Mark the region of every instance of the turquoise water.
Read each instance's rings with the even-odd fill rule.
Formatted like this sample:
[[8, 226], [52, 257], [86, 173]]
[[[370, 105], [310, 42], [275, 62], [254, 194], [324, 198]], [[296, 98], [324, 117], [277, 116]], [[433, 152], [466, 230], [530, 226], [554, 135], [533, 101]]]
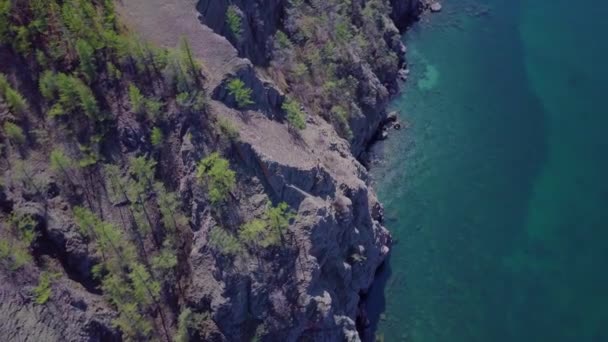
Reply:
[[389, 341], [437, 342], [564, 341], [608, 341], [608, 110], [605, 106], [608, 86], [608, 1], [591, 0], [581, 4], [564, 0], [521, 1], [517, 0], [445, 0], [443, 12], [415, 25], [406, 35], [411, 74], [403, 95], [393, 105], [410, 128], [393, 134], [384, 145], [384, 161], [373, 169], [377, 191], [386, 208], [387, 224], [396, 239], [389, 262], [370, 294], [369, 307], [378, 335]]

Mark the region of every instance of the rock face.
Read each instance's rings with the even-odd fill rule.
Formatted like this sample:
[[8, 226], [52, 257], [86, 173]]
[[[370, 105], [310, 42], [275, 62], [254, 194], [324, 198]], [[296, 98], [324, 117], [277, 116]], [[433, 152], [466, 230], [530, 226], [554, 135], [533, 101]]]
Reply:
[[[205, 245], [205, 236], [214, 223], [206, 219], [195, 236], [191, 258], [195, 282], [189, 290], [189, 299], [194, 307], [207, 307], [216, 313], [215, 320], [226, 339], [232, 341], [243, 340], [247, 331], [244, 327], [251, 318], [262, 322], [274, 340], [284, 339], [290, 341], [308, 338], [317, 341], [342, 341], [349, 335], [353, 341], [358, 339], [355, 323], [360, 294], [370, 288], [376, 269], [387, 256], [390, 234], [379, 222], [381, 216], [372, 213], [379, 205], [367, 183], [367, 172], [350, 154], [348, 147], [342, 140], [331, 137], [327, 145], [330, 149], [316, 151], [321, 160], [314, 162], [315, 155], [305, 150], [298, 150], [300, 161], [277, 158], [272, 154], [292, 152], [281, 147], [275, 149], [258, 141], [252, 136], [245, 136], [238, 148], [244, 168], [253, 172], [253, 179], [274, 199], [287, 202], [292, 208], [298, 208], [298, 217], [291, 230], [293, 242], [290, 248], [266, 251], [261, 262], [240, 259], [230, 260], [217, 259]], [[254, 198], [246, 200], [246, 194], [239, 194], [243, 212], [255, 212], [261, 201]], [[265, 119], [261, 118], [259, 122], [251, 123], [258, 130], [273, 136]], [[320, 124], [319, 129], [330, 131], [330, 127]], [[229, 272], [231, 264], [237, 271]], [[282, 138], [275, 135], [268, 139]]]
[[121, 341], [120, 336], [111, 325], [111, 320], [115, 314], [107, 308], [100, 298], [78, 288], [78, 284], [65, 280], [55, 284], [55, 294], [53, 300], [53, 305], [44, 306], [36, 305], [30, 295], [32, 290], [30, 285], [36, 278], [37, 270], [30, 268], [22, 270], [21, 274], [11, 277], [0, 273], [0, 332], [3, 340], [20, 342], [31, 341]]
[[245, 109], [258, 111], [265, 114], [271, 119], [282, 115], [280, 109], [284, 99], [284, 95], [279, 90], [275, 88], [270, 80], [265, 80], [255, 73], [253, 66], [248, 65], [237, 69], [223, 80], [213, 91], [212, 98], [234, 109], [237, 109], [237, 104], [233, 96], [230, 95], [226, 87], [229, 80], [233, 78], [237, 78], [243, 81], [246, 87], [252, 89], [252, 104]]
[[[281, 22], [283, 16], [286, 0], [238, 0], [234, 1], [224, 0], [200, 0], [197, 5], [197, 9], [201, 14], [201, 22], [212, 29], [219, 34], [228, 38], [238, 50], [240, 56], [250, 59], [254, 64], [261, 65], [267, 65], [269, 61], [269, 38], [275, 33]], [[233, 32], [227, 23], [227, 11], [229, 6], [233, 6], [240, 19], [239, 33]]]
[[410, 24], [417, 19], [423, 6], [423, 0], [391, 0], [392, 12], [391, 17], [399, 30], [403, 30]]

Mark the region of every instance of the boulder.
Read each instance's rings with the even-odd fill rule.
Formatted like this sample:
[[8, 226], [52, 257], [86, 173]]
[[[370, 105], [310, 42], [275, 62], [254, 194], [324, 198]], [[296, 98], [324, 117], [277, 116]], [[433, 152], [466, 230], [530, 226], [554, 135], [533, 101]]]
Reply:
[[430, 7], [431, 12], [440, 12], [442, 10], [442, 6], [441, 3], [437, 2], [435, 2], [431, 4]]

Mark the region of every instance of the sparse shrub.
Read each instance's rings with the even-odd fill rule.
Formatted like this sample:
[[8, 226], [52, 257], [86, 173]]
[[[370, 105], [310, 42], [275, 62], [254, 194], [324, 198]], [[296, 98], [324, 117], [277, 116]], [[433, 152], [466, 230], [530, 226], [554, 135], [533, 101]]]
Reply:
[[353, 37], [351, 31], [350, 23], [345, 20], [341, 20], [336, 26], [335, 31], [336, 40], [340, 43], [348, 43]]
[[265, 220], [255, 219], [244, 224], [241, 228], [239, 232], [239, 239], [248, 245], [253, 246], [258, 246], [264, 248], [274, 245], [278, 244], [280, 240], [280, 236], [273, 231], [270, 230], [268, 225]]
[[43, 185], [44, 181], [40, 174], [34, 167], [31, 162], [27, 162], [21, 159], [17, 159], [12, 162], [12, 168], [13, 172], [12, 176], [13, 180], [17, 182], [21, 182], [25, 191], [35, 194], [40, 195], [43, 193]]
[[19, 269], [28, 263], [32, 260], [32, 258], [27, 249], [27, 247], [20, 243], [11, 242], [6, 240], [0, 240], [0, 261], [7, 264], [8, 268], [13, 271], [15, 271]]
[[300, 104], [296, 101], [292, 99], [288, 99], [283, 103], [282, 108], [286, 113], [287, 120], [290, 126], [298, 130], [302, 130], [302, 129], [306, 128], [305, 115], [300, 108]]
[[183, 109], [189, 110], [200, 111], [204, 109], [207, 104], [207, 100], [204, 93], [201, 91], [196, 91], [194, 92], [182, 92], [176, 96], [176, 101], [179, 107]]
[[46, 272], [42, 272], [39, 277], [39, 281], [37, 286], [33, 290], [35, 297], [35, 302], [40, 305], [45, 304], [50, 298], [52, 294], [52, 282], [56, 275]]
[[13, 272], [33, 260], [29, 252], [29, 248], [36, 238], [37, 236], [35, 220], [29, 214], [22, 214], [12, 213], [9, 217], [7, 223], [9, 227], [8, 231], [12, 237], [12, 242], [9, 236], [9, 240], [0, 239], [0, 259], [8, 263], [8, 266]]
[[218, 127], [220, 131], [228, 140], [233, 141], [239, 138], [239, 133], [238, 129], [234, 126], [230, 120], [223, 117], [218, 117], [217, 120]]
[[275, 40], [278, 45], [277, 47], [280, 49], [289, 49], [293, 48], [293, 45], [289, 38], [284, 32], [279, 30], [275, 35]]
[[337, 127], [338, 131], [343, 138], [350, 140], [354, 137], [350, 127], [348, 120], [348, 113], [343, 107], [339, 106], [334, 106], [331, 110], [331, 116]]
[[224, 229], [219, 227], [214, 227], [209, 233], [209, 246], [214, 249], [221, 253], [228, 255], [234, 256], [242, 253], [242, 247], [238, 239]]
[[152, 121], [154, 121], [159, 118], [160, 115], [162, 110], [163, 104], [162, 102], [155, 100], [150, 99], [146, 99], [145, 102], [145, 106], [147, 118]]
[[244, 224], [239, 231], [239, 238], [246, 244], [250, 246], [265, 248], [278, 245], [282, 242], [285, 232], [289, 228], [290, 220], [296, 216], [285, 202], [281, 202], [276, 207], [269, 203], [263, 217], [259, 219], [255, 219]]
[[9, 225], [11, 226], [13, 235], [21, 242], [27, 247], [28, 247], [34, 242], [38, 235], [36, 231], [36, 222], [32, 216], [28, 214], [24, 214], [12, 213], [9, 219]]
[[98, 152], [97, 149], [90, 146], [83, 145], [79, 145], [79, 149], [82, 155], [82, 156], [78, 161], [78, 163], [79, 167], [84, 168], [94, 165], [99, 161], [99, 157], [100, 157]]
[[303, 63], [296, 63], [293, 68], [292, 72], [293, 72], [295, 77], [300, 78], [307, 74], [308, 72], [308, 67]]
[[192, 311], [188, 308], [186, 308], [180, 312], [178, 319], [178, 325], [176, 333], [173, 339], [177, 342], [189, 342], [190, 338], [188, 330], [192, 324], [193, 318]]

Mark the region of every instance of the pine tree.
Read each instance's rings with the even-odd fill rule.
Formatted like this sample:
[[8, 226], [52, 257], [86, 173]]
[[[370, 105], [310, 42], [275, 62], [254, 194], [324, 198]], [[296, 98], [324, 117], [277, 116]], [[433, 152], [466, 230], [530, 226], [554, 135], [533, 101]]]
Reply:
[[228, 160], [220, 156], [218, 152], [214, 152], [199, 162], [197, 169], [197, 177], [199, 180], [207, 185], [208, 194], [211, 202], [216, 205], [224, 201], [235, 186], [236, 182], [235, 172], [230, 169]]
[[270, 204], [266, 212], [267, 221], [270, 228], [276, 232], [282, 240], [285, 232], [288, 228], [290, 224], [290, 220], [296, 216], [291, 211], [287, 203], [281, 202], [275, 207]]
[[264, 248], [272, 246], [277, 246], [282, 242], [286, 230], [288, 229], [290, 220], [295, 217], [286, 203], [283, 202], [275, 207], [269, 203], [264, 215], [261, 219], [255, 219], [244, 224], [239, 231], [239, 239], [246, 244], [256, 249], [259, 247]]
[[61, 150], [56, 148], [51, 151], [50, 158], [50, 166], [53, 171], [62, 173], [66, 179], [72, 184], [74, 184], [69, 172], [74, 165], [74, 161], [70, 158]]
[[226, 16], [225, 20], [231, 34], [238, 40], [241, 38], [242, 28], [242, 21], [241, 17], [239, 13], [238, 7], [232, 5], [228, 7], [226, 12]]
[[39, 80], [39, 89], [44, 98], [48, 100], [54, 100], [57, 89], [57, 81], [55, 73], [47, 69], [42, 75]]
[[98, 238], [96, 234], [95, 227], [101, 223], [95, 214], [89, 210], [82, 207], [77, 206], [73, 208], [73, 215], [76, 225], [80, 228], [80, 232], [83, 236], [88, 237], [93, 237], [97, 240]]
[[234, 256], [241, 254], [243, 250], [239, 240], [230, 233], [223, 229], [224, 228], [216, 227], [209, 232], [209, 246], [214, 249], [223, 254]]
[[153, 183], [155, 173], [156, 161], [146, 158], [142, 156], [142, 157], [131, 158], [129, 170], [131, 174], [134, 178], [134, 184], [133, 188], [135, 192], [137, 198], [133, 198], [132, 201], [134, 201], [147, 192], [151, 190]]
[[132, 110], [136, 113], [139, 114], [143, 113], [145, 109], [145, 99], [140, 90], [134, 84], [130, 84], [128, 90], [129, 98], [131, 105]]
[[94, 55], [95, 51], [89, 44], [88, 42], [80, 38], [76, 43], [76, 50], [79, 57], [80, 63], [80, 69], [89, 84], [93, 82], [96, 77], [96, 72], [95, 67], [96, 63]]
[[109, 196], [111, 200], [115, 204], [124, 202], [129, 200], [126, 194], [126, 183], [121, 175], [121, 171], [119, 166], [114, 164], [105, 164], [104, 169], [105, 177]]
[[270, 229], [266, 221], [258, 219], [255, 219], [251, 221], [244, 224], [241, 228], [239, 232], [239, 239], [244, 242], [244, 243], [257, 249], [257, 247], [266, 248], [271, 246], [276, 245], [280, 242], [280, 238], [278, 234]]
[[160, 274], [165, 278], [169, 271], [173, 269], [178, 263], [175, 249], [170, 243], [166, 243], [164, 247], [161, 250], [156, 256], [152, 257], [151, 264], [152, 269]]
[[14, 114], [23, 115], [25, 114], [28, 108], [27, 102], [19, 92], [9, 87], [5, 92], [4, 96], [11, 110]]
[[244, 82], [238, 78], [234, 78], [229, 81], [227, 85], [228, 93], [235, 98], [236, 103], [239, 108], [244, 108], [254, 103], [251, 98], [252, 89], [246, 87]]
[[6, 122], [5, 122], [3, 126], [4, 130], [4, 133], [11, 143], [15, 144], [16, 145], [21, 145], [25, 143], [26, 142], [26, 138], [23, 131], [21, 127], [14, 123], [8, 121]]
[[163, 141], [163, 135], [162, 130], [158, 127], [154, 127], [151, 132], [150, 137], [151, 144], [155, 147], [159, 147]]
[[28, 105], [26, 101], [20, 93], [16, 89], [12, 88], [4, 74], [0, 73], [0, 97], [4, 99], [13, 113], [17, 115], [24, 115], [28, 109]]
[[175, 342], [189, 342], [190, 340], [188, 329], [189, 329], [192, 323], [192, 311], [188, 308], [186, 308], [180, 312], [178, 319], [178, 325], [176, 333], [174, 339]]
[[186, 37], [182, 37], [180, 48], [183, 58], [187, 66], [188, 73], [193, 84], [200, 85], [200, 81], [199, 77], [202, 69], [200, 65], [193, 56], [190, 45]]
[[171, 233], [175, 235], [178, 233], [179, 227], [187, 226], [187, 219], [182, 212], [180, 208], [181, 205], [177, 194], [173, 192], [168, 192], [163, 184], [157, 181], [154, 186], [154, 192], [155, 190], [159, 210], [162, 216], [163, 224], [165, 228]]

